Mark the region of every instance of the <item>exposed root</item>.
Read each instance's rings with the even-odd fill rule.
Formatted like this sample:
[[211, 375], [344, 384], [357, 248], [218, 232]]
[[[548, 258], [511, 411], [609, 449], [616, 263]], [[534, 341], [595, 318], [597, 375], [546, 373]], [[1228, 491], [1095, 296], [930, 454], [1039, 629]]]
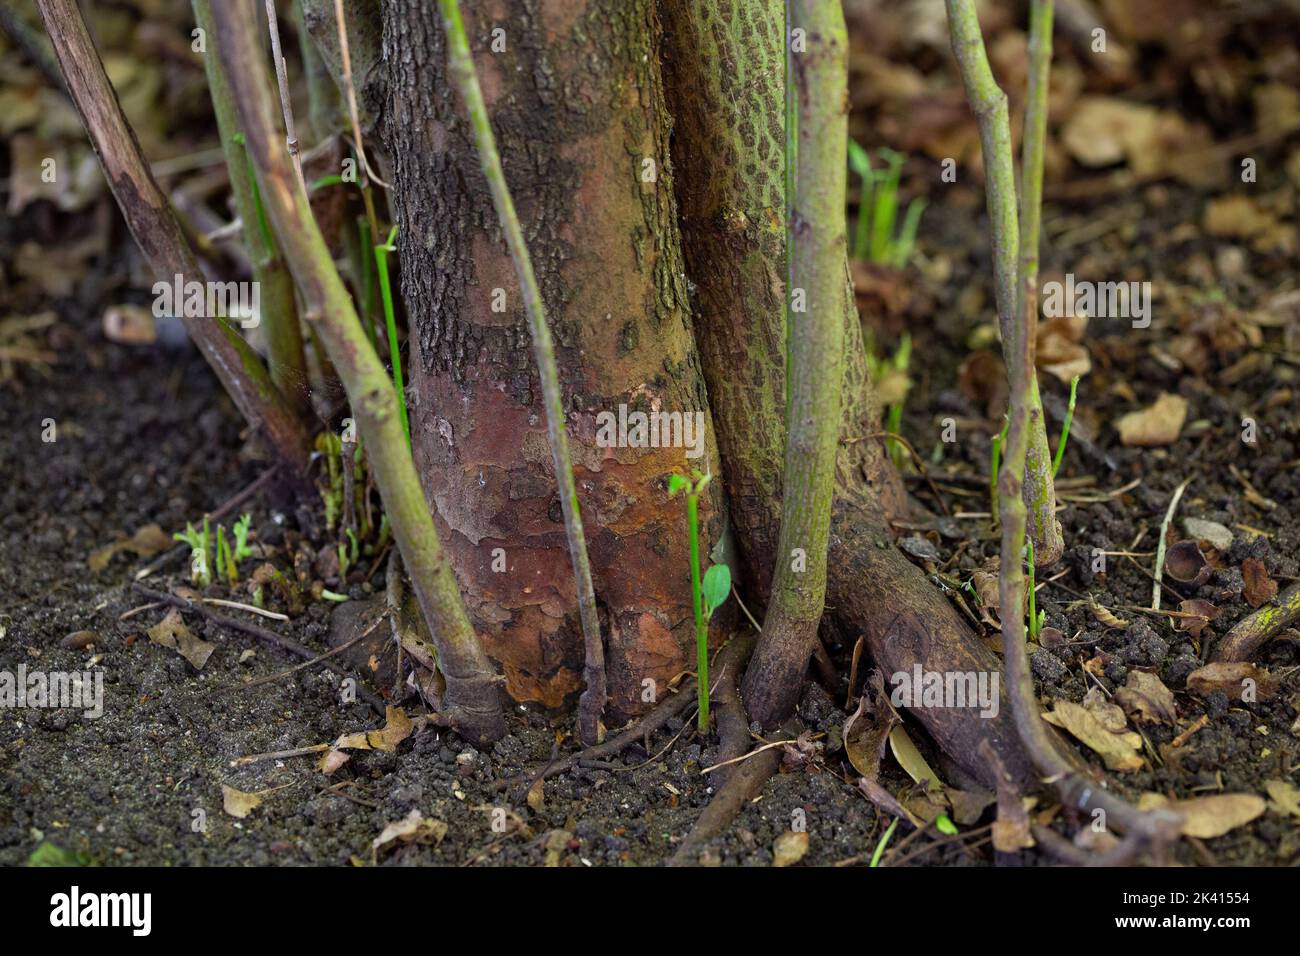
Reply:
[[[666, 865], [673, 866], [698, 864], [698, 851], [709, 841], [725, 831], [746, 803], [755, 797], [779, 767], [781, 748], [769, 747], [742, 761], [717, 768], [718, 789]], [[752, 637], [732, 640], [719, 655], [719, 662], [725, 669], [718, 690], [718, 731], [720, 736], [719, 763], [739, 760], [749, 748], [751, 738], [748, 718], [740, 696], [738, 678], [755, 644]]]
[[727, 780], [717, 791], [666, 865], [671, 866], [694, 865], [698, 863], [698, 852], [706, 843], [726, 830], [745, 804], [757, 796], [769, 778], [775, 774], [780, 763], [781, 751], [775, 747], [763, 751], [752, 758], [735, 765]]
[[531, 785], [539, 780], [545, 780], [567, 772], [585, 762], [601, 760], [617, 755], [637, 741], [664, 727], [668, 722], [695, 702], [695, 680], [686, 680], [676, 693], [664, 699], [638, 722], [615, 737], [559, 760], [554, 761], [536, 772], [497, 782], [496, 786], [500, 791], [518, 785]]

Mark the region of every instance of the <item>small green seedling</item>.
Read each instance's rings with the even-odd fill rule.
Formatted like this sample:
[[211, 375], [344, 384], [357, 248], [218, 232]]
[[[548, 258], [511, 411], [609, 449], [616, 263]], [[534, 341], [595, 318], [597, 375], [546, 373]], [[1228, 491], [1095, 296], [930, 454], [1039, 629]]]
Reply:
[[202, 529], [197, 529], [187, 521], [186, 532], [173, 534], [174, 539], [191, 547], [191, 582], [198, 587], [207, 587], [211, 582], [211, 576], [208, 525], [206, 517]]
[[858, 218], [852, 250], [853, 257], [901, 269], [906, 265], [913, 248], [920, 218], [926, 206], [925, 198], [917, 198], [909, 204], [900, 232], [894, 236], [898, 206], [897, 196], [904, 156], [887, 148], [879, 149], [879, 155], [884, 165], [879, 169], [873, 168], [868, 152], [857, 142], [849, 141], [849, 166], [861, 181]]
[[218, 574], [224, 574], [229, 585], [233, 588], [238, 582], [238, 572], [233, 550], [228, 546], [223, 526], [218, 526], [217, 539], [217, 551], [216, 562]]
[[400, 418], [409, 446], [410, 442], [410, 433], [392, 293], [387, 262], [388, 253], [396, 251], [394, 243], [397, 233], [397, 226], [393, 226], [385, 242], [373, 246], [388, 338], [389, 349], [392, 366], [394, 388], [397, 395]]
[[[885, 432], [890, 435], [901, 436], [901, 425], [906, 395], [911, 383], [907, 377], [912, 349], [910, 335], [903, 333], [897, 349], [892, 357], [876, 353], [874, 338], [869, 336], [866, 350], [869, 378], [879, 387], [889, 379], [888, 387], [882, 387], [881, 391], [897, 392], [902, 396], [901, 400], [889, 403], [885, 416]], [[906, 451], [900, 442], [890, 442], [889, 454], [896, 468], [902, 468], [906, 460]]]
[[239, 562], [253, 556], [252, 550], [248, 544], [248, 537], [250, 533], [252, 518], [251, 514], [245, 513], [233, 524], [233, 534], [234, 538], [233, 555], [235, 561]]
[[869, 863], [869, 868], [877, 868], [889, 841], [898, 825], [899, 818], [895, 817], [887, 828], [876, 846]]
[[1026, 537], [1025, 543], [1026, 547], [1027, 563], [1028, 611], [1029, 615], [1028, 626], [1030, 640], [1037, 640], [1045, 621], [1045, 611], [1039, 612], [1036, 606], [1035, 566], [1033, 542], [1031, 538]]
[[731, 573], [727, 564], [714, 564], [701, 579], [700, 566], [698, 520], [698, 498], [711, 480], [711, 475], [692, 472], [694, 481], [676, 473], [668, 477], [668, 492], [671, 497], [682, 491], [686, 493], [690, 555], [690, 569], [694, 615], [696, 624], [698, 728], [701, 733], [707, 731], [709, 721], [708, 652], [708, 622], [716, 610], [726, 601], [731, 589]]
[[1077, 387], [1081, 376], [1072, 377], [1069, 401], [1066, 414], [1063, 422], [1061, 435], [1057, 447], [1053, 462], [1052, 477], [1055, 478], [1061, 466], [1064, 452], [1067, 443], [1076, 405]]
[[990, 511], [992, 518], [992, 522], [995, 526], [998, 521], [999, 506], [998, 477], [1000, 469], [1001, 455], [1007, 436], [1009, 428], [1009, 419], [1004, 424], [1002, 430], [993, 440], [991, 446], [989, 490], [990, 488]]

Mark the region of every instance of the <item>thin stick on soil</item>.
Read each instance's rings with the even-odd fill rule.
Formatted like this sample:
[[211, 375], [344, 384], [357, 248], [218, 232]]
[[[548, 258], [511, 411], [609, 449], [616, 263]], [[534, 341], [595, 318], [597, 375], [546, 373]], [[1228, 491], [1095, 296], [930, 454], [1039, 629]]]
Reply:
[[1188, 478], [1181, 483], [1176, 489], [1160, 526], [1155, 559], [1155, 566], [1153, 574], [1152, 602], [1151, 610], [1156, 611], [1160, 610], [1162, 581], [1166, 553], [1168, 528], [1172, 520], [1182, 496], [1192, 479]]
[[581, 741], [589, 746], [599, 740], [599, 725], [607, 694], [604, 655], [599, 619], [568, 441], [557, 363], [543, 301], [504, 172], [473, 61], [457, 0], [438, 0], [448, 40], [449, 71], [464, 102], [483, 173], [488, 182], [497, 213], [522, 291], [544, 400], [548, 434], [571, 559], [573, 563], [585, 649], [584, 678], [586, 686], [579, 703], [578, 730]]
[[[318, 662], [338, 675], [355, 679], [355, 675], [329, 661], [317, 660], [321, 655], [294, 640], [253, 624], [218, 614], [203, 605], [169, 593], [152, 589], [137, 583], [132, 588], [145, 597], [174, 606], [182, 610], [195, 612], [223, 627], [250, 635], [266, 643], [313, 663]], [[381, 716], [386, 713], [385, 706], [379, 697], [358, 682], [357, 694]]]
[[242, 4], [214, 5], [218, 52], [223, 60], [268, 212], [305, 303], [304, 316], [315, 325], [345, 388], [395, 538], [430, 630], [447, 688], [440, 707], [449, 724], [469, 740], [481, 744], [498, 740], [507, 732], [498, 691], [500, 680], [488, 661], [471, 624], [453, 572], [434, 525], [398, 416], [396, 392], [358, 320], [353, 302], [338, 273], [303, 190], [277, 146], [273, 106], [265, 85], [256, 81], [258, 50], [252, 13]]
[[[132, 234], [155, 274], [170, 284], [176, 279], [204, 282], [202, 270], [168, 202], [152, 175], [108, 78], [75, 0], [40, 0], [37, 4], [59, 61], [71, 97], [86, 128], [115, 197]], [[247, 421], [260, 429], [278, 457], [295, 476], [305, 476], [308, 466], [308, 436], [300, 421], [275, 386], [260, 359], [225, 316], [189, 316], [186, 309], [177, 308], [185, 328]]]
[[827, 562], [845, 362], [846, 256], [847, 114], [843, 107], [847, 86], [847, 32], [840, 0], [791, 0], [788, 27], [806, 30], [807, 51], [793, 55], [797, 136], [793, 195], [788, 198], [787, 247], [791, 270], [788, 387], [782, 507], [776, 566], [762, 632], [743, 681], [743, 696], [749, 717], [770, 729], [794, 713], [825, 605]]
[[[1003, 348], [1009, 366], [1020, 358], [1014, 347], [1016, 322], [1031, 302], [1023, 291], [1031, 270], [1036, 284], [1038, 218], [1036, 212], [1024, 223], [1031, 236], [1021, 236], [1018, 222], [1014, 166], [1007, 98], [991, 72], [973, 0], [946, 0], [952, 47], [979, 130], [984, 163], [995, 277], [995, 294]], [[1055, 498], [1051, 474], [1051, 460], [1036, 377], [1030, 365], [1026, 398], [1035, 413], [1028, 423], [1030, 428], [1026, 476], [1021, 488], [1028, 504], [1037, 562], [1045, 567], [1059, 559], [1064, 547], [1060, 526], [1055, 516]], [[1045, 124], [1047, 64], [1050, 60], [1050, 36], [1044, 36], [1044, 28], [1050, 30], [1050, 7], [1041, 0], [1034, 0], [1031, 28], [1039, 33], [1036, 41], [1031, 40], [1031, 95], [1035, 97], [1026, 126]], [[1041, 144], [1033, 134], [1026, 137], [1027, 192], [1041, 197]], [[1027, 260], [1021, 261], [1022, 244], [1032, 244]]]

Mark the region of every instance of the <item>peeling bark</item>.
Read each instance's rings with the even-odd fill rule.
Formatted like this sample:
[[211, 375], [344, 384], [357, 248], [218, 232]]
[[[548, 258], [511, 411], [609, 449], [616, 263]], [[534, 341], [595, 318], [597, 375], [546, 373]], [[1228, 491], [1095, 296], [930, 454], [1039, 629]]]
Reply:
[[[596, 594], [603, 610], [611, 713], [616, 717], [644, 710], [643, 680], [662, 683], [685, 667], [693, 633], [686, 529], [679, 502], [667, 498], [665, 480], [670, 472], [718, 467], [704, 384], [692, 336], [677, 226], [657, 44], [659, 26], [651, 0], [497, 0], [466, 13], [466, 25], [505, 170], [534, 263], [555, 342]], [[422, 481], [472, 616], [491, 656], [502, 664], [511, 696], [560, 707], [580, 689], [583, 654], [576, 599], [523, 301], [470, 136], [447, 73], [445, 40], [434, 0], [393, 0], [385, 5], [384, 46], [391, 90], [385, 135], [394, 158], [394, 190], [404, 290], [411, 324], [411, 429]], [[631, 410], [705, 413], [705, 455], [689, 460], [683, 448], [607, 448], [597, 445], [597, 413], [618, 411], [621, 403]], [[706, 536], [716, 541], [724, 526], [719, 494], [701, 507]], [[504, 50], [492, 50], [493, 28], [503, 29]]]

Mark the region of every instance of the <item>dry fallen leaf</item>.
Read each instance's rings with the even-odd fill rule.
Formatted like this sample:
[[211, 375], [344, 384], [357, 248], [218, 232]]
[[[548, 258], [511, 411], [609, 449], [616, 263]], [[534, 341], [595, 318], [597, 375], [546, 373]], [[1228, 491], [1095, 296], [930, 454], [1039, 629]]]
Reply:
[[147, 632], [152, 642], [176, 651], [198, 670], [202, 669], [215, 649], [215, 645], [194, 636], [184, 623], [178, 609], [172, 608], [162, 620]]
[[412, 809], [403, 820], [388, 823], [380, 835], [372, 841], [372, 856], [377, 857], [379, 851], [399, 842], [404, 844], [417, 843], [423, 844], [440, 843], [448, 831], [448, 825], [442, 821], [423, 817], [418, 810]]
[[1265, 670], [1249, 662], [1212, 662], [1190, 673], [1186, 680], [1187, 690], [1203, 697], [1221, 690], [1232, 699], [1261, 699], [1273, 696], [1277, 688], [1277, 680]]
[[1183, 815], [1182, 833], [1186, 836], [1204, 839], [1209, 839], [1220, 836], [1255, 819], [1264, 813], [1267, 805], [1264, 799], [1254, 794], [1234, 793], [1172, 801], [1160, 794], [1146, 793], [1139, 798], [1138, 809], [1145, 810], [1164, 808]]
[[535, 812], [540, 812], [544, 806], [545, 800], [545, 778], [539, 777], [529, 788], [526, 795], [526, 801], [529, 807]]
[[1271, 807], [1275, 812], [1300, 817], [1300, 788], [1290, 782], [1278, 779], [1265, 781], [1264, 787], [1272, 801]]
[[1056, 700], [1053, 711], [1042, 716], [1046, 721], [1064, 729], [1102, 757], [1107, 768], [1116, 771], [1131, 771], [1140, 769], [1145, 764], [1139, 754], [1142, 743], [1140, 735], [1132, 731], [1117, 733], [1111, 731], [1091, 712], [1083, 706], [1069, 701]]
[[1278, 583], [1270, 577], [1263, 561], [1255, 557], [1248, 557], [1242, 562], [1241, 569], [1244, 584], [1243, 595], [1252, 608], [1257, 608], [1270, 601], [1278, 592]]
[[773, 867], [786, 867], [798, 862], [807, 853], [809, 842], [809, 836], [807, 832], [785, 831], [775, 841], [773, 847]]
[[1062, 143], [1073, 158], [1084, 166], [1093, 167], [1109, 166], [1142, 153], [1151, 151], [1156, 140], [1158, 111], [1152, 107], [1132, 103], [1116, 98], [1096, 96], [1081, 96], [1060, 134]]
[[1137, 721], [1150, 723], [1155, 722], [1172, 724], [1176, 718], [1176, 707], [1172, 691], [1155, 675], [1140, 670], [1129, 670], [1126, 685], [1115, 692], [1114, 699], [1130, 717]]
[[332, 746], [337, 750], [375, 750], [383, 752], [392, 752], [412, 733], [413, 723], [401, 708], [388, 705], [386, 709], [386, 724], [381, 730], [362, 731], [340, 736]]
[[1185, 422], [1188, 409], [1186, 399], [1170, 393], [1162, 393], [1153, 406], [1123, 415], [1116, 423], [1122, 444], [1126, 446], [1140, 446], [1149, 447], [1170, 445], [1176, 441]]
[[104, 546], [91, 553], [88, 562], [91, 571], [97, 573], [105, 569], [114, 555], [122, 550], [129, 550], [141, 557], [152, 557], [170, 548], [174, 542], [172, 538], [156, 524], [152, 523], [140, 527], [130, 538]]
[[1059, 316], [1039, 323], [1035, 356], [1036, 368], [1053, 375], [1064, 384], [1069, 384], [1074, 377], [1086, 375], [1091, 369], [1090, 353], [1082, 343], [1088, 319], [1085, 315], [1072, 316]]
[[1175, 629], [1189, 633], [1194, 638], [1198, 637], [1209, 622], [1218, 618], [1220, 611], [1215, 605], [1208, 601], [1201, 599], [1188, 599], [1180, 602], [1179, 609], [1180, 613], [1193, 615], [1179, 618], [1175, 621]]
[[244, 819], [255, 809], [261, 805], [265, 791], [252, 793], [241, 791], [223, 784], [222, 789], [224, 811], [231, 816], [240, 819]]

